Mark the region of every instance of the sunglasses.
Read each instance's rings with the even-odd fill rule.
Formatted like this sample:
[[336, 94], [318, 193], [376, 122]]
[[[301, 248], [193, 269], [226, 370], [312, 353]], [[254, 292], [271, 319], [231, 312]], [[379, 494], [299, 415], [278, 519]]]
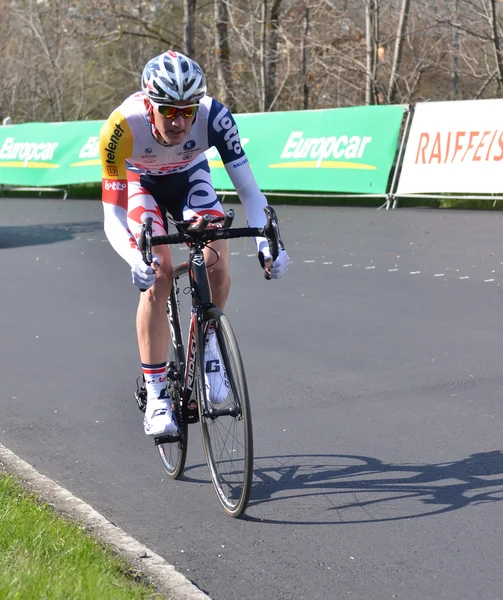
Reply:
[[169, 104], [165, 105], [155, 105], [159, 113], [163, 116], [171, 120], [175, 120], [178, 114], [182, 114], [185, 119], [189, 119], [195, 117], [199, 109], [199, 104], [196, 104], [184, 106], [172, 105]]

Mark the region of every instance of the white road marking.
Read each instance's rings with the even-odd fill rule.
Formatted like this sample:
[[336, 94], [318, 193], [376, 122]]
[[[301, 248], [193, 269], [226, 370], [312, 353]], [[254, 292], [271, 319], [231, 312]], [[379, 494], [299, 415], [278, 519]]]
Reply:
[[[350, 263], [342, 264], [342, 268], [346, 268], [353, 267], [358, 268], [361, 266], [366, 270], [373, 270], [377, 269], [377, 265], [366, 266]], [[433, 277], [448, 277], [448, 273], [440, 272], [435, 274], [434, 272]], [[423, 274], [422, 271], [410, 271], [409, 274], [412, 275], [416, 275]], [[316, 260], [309, 259], [302, 261], [306, 264], [315, 263]], [[396, 267], [394, 268], [387, 269], [387, 272], [398, 272], [399, 268]], [[470, 279], [470, 276], [458, 276], [458, 280], [463, 280]], [[334, 264], [333, 261], [323, 261], [322, 264], [325, 265], [330, 265]], [[482, 280], [487, 283], [497, 281], [493, 278], [488, 279]], [[452, 269], [453, 272], [459, 273], [462, 269]], [[247, 256], [255, 256], [255, 254], [251, 254]], [[451, 269], [447, 267], [447, 271], [450, 271]], [[493, 270], [490, 272], [494, 273], [497, 271]], [[475, 264], [472, 268], [477, 268]]]

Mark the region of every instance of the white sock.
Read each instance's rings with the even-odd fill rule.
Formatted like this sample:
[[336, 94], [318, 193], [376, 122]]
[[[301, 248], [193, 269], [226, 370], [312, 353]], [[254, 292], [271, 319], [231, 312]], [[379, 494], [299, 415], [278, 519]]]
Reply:
[[145, 381], [145, 385], [147, 393], [147, 401], [149, 400], [166, 397], [166, 362], [158, 364], [148, 364], [142, 363], [142, 368]]

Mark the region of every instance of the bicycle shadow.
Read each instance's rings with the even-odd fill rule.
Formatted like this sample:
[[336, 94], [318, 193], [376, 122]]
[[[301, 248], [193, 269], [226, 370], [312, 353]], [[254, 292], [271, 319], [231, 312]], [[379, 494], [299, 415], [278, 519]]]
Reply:
[[0, 249], [5, 249], [50, 244], [73, 239], [78, 236], [84, 234], [92, 233], [103, 230], [103, 225], [101, 221], [90, 221], [86, 222], [82, 222], [39, 225], [41, 224], [18, 226], [0, 226]]
[[[285, 502], [289, 508], [279, 511], [276, 506], [273, 512], [282, 514], [282, 519], [255, 517], [246, 514], [243, 518], [251, 521], [287, 524], [350, 524], [394, 521], [442, 514], [473, 505], [503, 500], [503, 452], [498, 450], [473, 454], [467, 458], [447, 463], [429, 464], [414, 464], [386, 463], [372, 457], [345, 455], [300, 455], [259, 457], [255, 459], [254, 482], [249, 508], [274, 502]], [[290, 519], [284, 517], [293, 511], [297, 517]], [[331, 514], [326, 518], [319, 518], [320, 513]]]

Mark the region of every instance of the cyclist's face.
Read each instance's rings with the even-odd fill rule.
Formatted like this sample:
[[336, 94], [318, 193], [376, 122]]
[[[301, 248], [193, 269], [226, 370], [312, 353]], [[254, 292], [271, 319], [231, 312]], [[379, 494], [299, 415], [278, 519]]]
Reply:
[[[194, 121], [195, 117], [186, 118], [181, 112], [177, 112], [175, 116], [171, 118], [163, 116], [155, 105], [153, 105], [154, 122], [161, 135], [166, 142], [171, 145], [177, 145], [183, 142], [184, 139], [190, 130]], [[182, 108], [193, 104], [193, 103], [180, 101], [182, 102], [172, 103]]]

